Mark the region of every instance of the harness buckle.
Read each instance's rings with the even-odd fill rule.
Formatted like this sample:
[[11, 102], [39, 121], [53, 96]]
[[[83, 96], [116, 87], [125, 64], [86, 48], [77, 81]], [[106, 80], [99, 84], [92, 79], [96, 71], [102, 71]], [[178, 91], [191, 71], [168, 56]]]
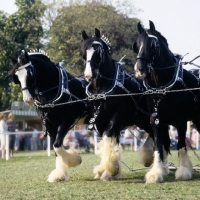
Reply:
[[144, 92], [145, 95], [152, 94], [155, 92], [152, 90], [148, 90]]
[[54, 108], [55, 105], [53, 104], [51, 104], [51, 108]]
[[149, 64], [147, 65], [149, 69], [148, 73], [149, 72], [150, 74], [151, 70], [154, 71], [154, 70], [152, 66], [152, 62], [149, 62], [151, 63], [147, 63]]

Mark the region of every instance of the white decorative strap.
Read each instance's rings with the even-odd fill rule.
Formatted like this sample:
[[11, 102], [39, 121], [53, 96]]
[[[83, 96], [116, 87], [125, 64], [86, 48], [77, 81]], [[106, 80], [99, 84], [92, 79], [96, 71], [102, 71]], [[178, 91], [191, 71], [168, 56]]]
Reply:
[[28, 66], [29, 66], [33, 63], [30, 62], [26, 64], [21, 66], [16, 70], [19, 71], [27, 67]]

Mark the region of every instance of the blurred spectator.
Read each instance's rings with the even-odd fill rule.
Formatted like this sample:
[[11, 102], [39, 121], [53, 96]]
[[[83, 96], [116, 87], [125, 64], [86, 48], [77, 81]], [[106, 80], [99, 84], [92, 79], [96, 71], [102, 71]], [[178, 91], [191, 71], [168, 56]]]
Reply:
[[195, 125], [193, 123], [190, 127], [190, 138], [192, 147], [196, 147], [196, 144], [199, 137], [197, 136], [199, 136], [199, 132], [197, 130]]
[[31, 139], [31, 150], [38, 150], [38, 125], [36, 124], [33, 129], [33, 131]]
[[172, 128], [170, 132], [171, 144], [173, 150], [176, 150], [177, 149], [178, 137], [178, 132], [176, 128], [172, 126]]
[[144, 131], [143, 136], [141, 139], [141, 143], [143, 144], [149, 136], [149, 132], [148, 134], [146, 131]]
[[19, 150], [21, 151], [25, 150], [25, 134], [20, 134], [19, 137]]
[[[14, 121], [15, 117], [16, 116], [12, 113], [9, 113], [7, 122], [6, 122], [8, 127], [8, 131], [11, 132], [15, 132], [16, 126], [16, 122]], [[15, 142], [15, 134], [12, 134], [9, 136], [10, 140], [9, 142], [10, 154], [11, 159], [14, 155], [14, 152], [15, 148], [14, 150]]]
[[[123, 145], [125, 145], [129, 144], [131, 148], [132, 151], [134, 151], [134, 133], [135, 127], [133, 126], [129, 126], [129, 128], [128, 126], [126, 130], [125, 128], [125, 131], [123, 140], [122, 144], [123, 142]], [[124, 146], [123, 147], [124, 149]]]
[[[25, 133], [25, 150], [27, 151], [31, 149], [31, 140], [32, 134], [31, 133], [27, 133], [26, 135]], [[25, 132], [32, 132], [33, 131], [32, 127], [29, 126], [29, 127], [25, 129]]]
[[63, 140], [63, 146], [66, 147], [79, 149], [79, 144], [77, 140], [73, 137], [71, 129], [66, 135]]
[[82, 126], [75, 125], [74, 127], [74, 131], [72, 133], [72, 138], [73, 136], [78, 143], [79, 145], [79, 147], [84, 146], [86, 152], [90, 152], [90, 148], [89, 143], [86, 137], [84, 137], [84, 135], [82, 133]]
[[19, 148], [20, 139], [18, 134], [16, 133], [19, 132], [18, 125], [17, 123], [16, 126], [15, 133], [16, 131], [15, 140], [15, 145], [14, 146], [15, 152], [17, 152]]
[[7, 118], [5, 114], [3, 113], [1, 113], [0, 116], [0, 134], [1, 132], [0, 137], [0, 146], [1, 154], [1, 158], [5, 158], [5, 154], [6, 152], [5, 148], [6, 142], [6, 138], [5, 134], [8, 130], [8, 127], [6, 123]]

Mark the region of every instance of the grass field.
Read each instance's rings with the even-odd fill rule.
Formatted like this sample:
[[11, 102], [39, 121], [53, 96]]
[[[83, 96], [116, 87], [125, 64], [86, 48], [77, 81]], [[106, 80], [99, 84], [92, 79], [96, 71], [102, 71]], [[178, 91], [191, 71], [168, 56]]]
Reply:
[[[154, 199], [177, 200], [181, 199], [186, 200], [200, 200], [200, 173], [194, 172], [192, 180], [188, 181], [174, 181], [174, 171], [170, 171], [169, 176], [165, 177], [164, 182], [159, 184], [145, 184], [144, 177], [147, 169], [132, 172], [127, 167], [122, 164], [122, 176], [119, 180], [108, 182], [97, 180], [95, 180], [93, 174], [92, 175], [93, 166], [99, 164], [100, 159], [92, 153], [82, 153], [82, 164], [75, 168], [70, 168], [70, 177], [69, 181], [57, 183], [49, 183], [46, 181], [49, 173], [54, 169], [55, 163], [55, 158], [52, 150], [51, 155], [52, 156], [48, 157], [46, 151], [39, 151], [33, 152], [30, 151], [26, 152], [19, 152], [14, 155], [16, 156], [8, 161], [1, 159], [0, 162], [0, 200], [24, 200], [28, 199], [47, 200], [69, 200], [67, 199], [81, 200], [90, 199], [99, 200], [103, 199], [108, 200], [125, 200]], [[132, 168], [142, 168], [143, 166], [138, 163], [138, 153], [127, 150], [123, 152], [123, 161]], [[193, 164], [194, 165], [200, 164], [200, 161], [190, 149], [189, 154]], [[177, 165], [177, 152], [172, 150], [172, 155], [169, 156], [169, 161]], [[196, 151], [198, 155], [200, 155], [200, 151]]]

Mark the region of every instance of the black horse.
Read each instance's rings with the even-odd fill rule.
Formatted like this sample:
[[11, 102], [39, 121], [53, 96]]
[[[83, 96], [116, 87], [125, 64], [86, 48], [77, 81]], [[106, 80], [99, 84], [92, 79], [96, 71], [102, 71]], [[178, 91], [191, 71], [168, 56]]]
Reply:
[[[86, 86], [86, 82], [83, 80], [74, 76], [61, 66], [64, 64], [61, 62], [56, 64], [41, 52], [29, 53], [24, 52], [18, 57], [18, 61], [11, 59], [14, 68], [9, 73], [13, 75], [14, 82], [21, 85], [21, 89], [23, 93], [23, 100], [29, 104], [35, 104], [37, 110], [41, 117], [46, 128], [46, 134], [50, 135], [55, 140], [54, 145], [54, 149], [57, 155], [56, 162], [56, 168], [49, 176], [48, 181], [51, 182], [66, 180], [69, 178], [67, 167], [75, 166], [81, 162], [81, 159], [75, 150], [69, 150], [65, 151], [62, 146], [63, 139], [69, 130], [76, 124], [88, 124], [90, 119], [91, 107], [89, 101], [85, 99], [87, 96], [85, 92]], [[95, 126], [101, 136], [110, 122], [110, 114], [104, 112], [98, 113], [98, 120]], [[99, 165], [98, 175], [100, 170], [102, 175], [104, 172], [104, 177], [108, 178], [105, 168]], [[114, 147], [114, 142], [113, 144], [112, 151], [113, 157], [120, 149]], [[115, 176], [112, 176], [113, 179], [120, 176], [120, 169], [114, 172]], [[113, 165], [118, 167], [117, 163], [113, 161], [108, 164], [108, 168]]]
[[[55, 140], [53, 145], [57, 156], [56, 159], [56, 168], [49, 176], [48, 181], [53, 182], [67, 180], [69, 176], [67, 168], [81, 164], [81, 158], [75, 150], [65, 150], [62, 145], [63, 139], [69, 130], [77, 123], [84, 124], [88, 123], [89, 107], [88, 102], [84, 100], [86, 96], [85, 92], [86, 82], [74, 76], [62, 67], [62, 62], [56, 64], [50, 60], [47, 56], [39, 52], [32, 53], [22, 52], [17, 60], [11, 59], [13, 68], [10, 72], [13, 77], [14, 83], [20, 84], [23, 95], [23, 100], [28, 104], [35, 104], [37, 110], [46, 128], [45, 132], [53, 139]], [[73, 104], [72, 101], [78, 101]]]
[[162, 173], [159, 174], [161, 166], [159, 163], [159, 152], [162, 159], [162, 144], [164, 137], [162, 130], [162, 127], [168, 125], [172, 125], [178, 129], [178, 142], [177, 147], [179, 154], [179, 160], [180, 166], [176, 172], [176, 179], [183, 180], [191, 179], [192, 176], [191, 171], [192, 167], [191, 162], [187, 154], [185, 140], [186, 137], [187, 121], [192, 121], [196, 126], [199, 132], [200, 130], [200, 115], [199, 92], [198, 90], [188, 91], [179, 91], [186, 89], [199, 87], [199, 81], [197, 77], [182, 68], [182, 57], [179, 55], [175, 55], [169, 50], [167, 41], [155, 28], [154, 24], [150, 20], [150, 29], [146, 30], [138, 22], [138, 27], [139, 35], [136, 41], [133, 45], [134, 52], [137, 53], [137, 59], [134, 69], [135, 67], [136, 77], [143, 77], [143, 84], [150, 94], [148, 100], [150, 112], [152, 113], [151, 120], [155, 130], [156, 137], [156, 144], [157, 148], [155, 152], [155, 159], [152, 170], [146, 175], [147, 182], [160, 182], [162, 179]]
[[[95, 111], [96, 113], [96, 108], [100, 108], [97, 113], [105, 112], [110, 118], [110, 122], [107, 129], [105, 133], [104, 141], [106, 141], [106, 145], [109, 146], [109, 139], [116, 140], [116, 145], [118, 144], [119, 140], [120, 131], [126, 126], [132, 125], [134, 124], [139, 127], [145, 130], [150, 134], [150, 138], [153, 138], [153, 134], [149, 119], [150, 117], [146, 100], [146, 96], [142, 95], [133, 95], [137, 93], [139, 94], [142, 93], [144, 88], [142, 86], [141, 81], [139, 81], [134, 77], [129, 75], [123, 68], [122, 63], [117, 62], [112, 59], [110, 52], [110, 46], [107, 39], [103, 39], [100, 35], [100, 31], [97, 29], [95, 29], [95, 35], [89, 37], [84, 30], [82, 33], [83, 40], [81, 46], [81, 53], [84, 60], [86, 64], [84, 74], [85, 78], [89, 83], [86, 88], [86, 93], [90, 98], [95, 99], [94, 104]], [[152, 150], [150, 154], [144, 152], [143, 156], [145, 156], [144, 161], [148, 158], [148, 162], [144, 165], [148, 166], [152, 163]], [[166, 137], [164, 147], [167, 153], [169, 152], [170, 140], [168, 134], [164, 134]], [[109, 155], [109, 151], [104, 155], [105, 159], [102, 155], [102, 161], [110, 159], [105, 155]], [[96, 116], [96, 122], [98, 125], [98, 113]], [[168, 127], [162, 130], [168, 133]], [[165, 156], [164, 163], [167, 159]], [[130, 93], [135, 93], [131, 96]], [[147, 145], [149, 145], [149, 141]]]

